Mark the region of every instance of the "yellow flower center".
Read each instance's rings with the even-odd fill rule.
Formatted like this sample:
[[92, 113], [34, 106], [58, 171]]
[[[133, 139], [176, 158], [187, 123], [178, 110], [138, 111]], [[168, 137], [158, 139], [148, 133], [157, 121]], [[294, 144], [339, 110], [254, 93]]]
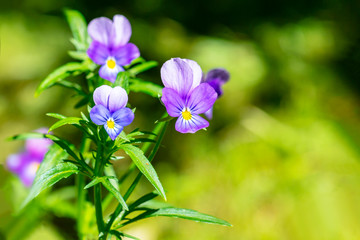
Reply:
[[189, 112], [186, 108], [182, 113], [182, 116], [184, 120], [190, 120], [192, 117], [191, 112], [190, 114], [190, 110]]
[[111, 119], [110, 118], [107, 122], [107, 124], [108, 128], [113, 129], [115, 126], [115, 124], [113, 120]]
[[116, 63], [113, 59], [109, 59], [108, 61], [107, 59], [107, 66], [111, 69], [115, 68], [116, 64]]

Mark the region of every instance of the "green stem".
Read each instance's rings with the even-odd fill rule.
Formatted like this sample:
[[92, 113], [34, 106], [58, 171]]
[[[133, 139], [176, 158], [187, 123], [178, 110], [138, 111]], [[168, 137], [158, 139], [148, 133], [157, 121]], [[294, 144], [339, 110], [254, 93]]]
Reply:
[[[83, 225], [84, 223], [83, 219], [84, 213], [83, 215], [85, 200], [86, 202], [86, 190], [84, 189], [85, 183], [85, 176], [81, 174], [78, 174], [76, 179], [77, 189], [77, 213], [78, 217], [77, 222], [77, 226], [78, 236], [80, 240], [84, 239]], [[80, 148], [80, 152], [83, 154], [89, 150], [91, 142], [89, 138], [83, 138], [82, 143]]]
[[[104, 224], [102, 208], [101, 190], [101, 186], [102, 185], [98, 184], [94, 186], [94, 202], [95, 206], [96, 218], [99, 234], [99, 236], [103, 236], [104, 232], [105, 225]], [[102, 142], [99, 142], [97, 148], [97, 152], [94, 173], [96, 177], [101, 177], [103, 166], [102, 162], [103, 158], [103, 147]], [[99, 239], [104, 239], [103, 237], [99, 237]]]

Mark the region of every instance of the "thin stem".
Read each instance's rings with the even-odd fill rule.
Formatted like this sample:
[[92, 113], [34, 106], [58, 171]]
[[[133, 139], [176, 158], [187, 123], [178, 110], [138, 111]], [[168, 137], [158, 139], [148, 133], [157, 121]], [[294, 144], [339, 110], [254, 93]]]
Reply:
[[[94, 186], [94, 202], [95, 206], [96, 218], [99, 234], [101, 236], [104, 232], [105, 225], [104, 224], [102, 208], [101, 190], [101, 186], [102, 185], [98, 184]], [[103, 154], [103, 147], [101, 142], [99, 142], [97, 148], [97, 152], [94, 173], [96, 177], [100, 177], [102, 172], [103, 166], [102, 162]], [[102, 240], [102, 237], [98, 238]]]
[[[84, 189], [85, 183], [85, 176], [81, 174], [78, 174], [76, 179], [77, 189], [77, 213], [78, 217], [77, 222], [77, 226], [78, 236], [80, 240], [84, 239], [83, 226], [84, 222], [82, 216], [83, 216], [84, 204], [86, 200], [86, 190]], [[80, 148], [80, 152], [83, 154], [89, 150], [91, 142], [90, 139], [84, 137]]]

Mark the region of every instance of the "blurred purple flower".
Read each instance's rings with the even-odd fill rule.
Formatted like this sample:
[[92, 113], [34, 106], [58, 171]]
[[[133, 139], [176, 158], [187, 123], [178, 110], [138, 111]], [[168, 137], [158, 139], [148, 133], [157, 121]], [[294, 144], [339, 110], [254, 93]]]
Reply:
[[[31, 186], [35, 177], [40, 164], [43, 160], [46, 153], [53, 142], [51, 140], [43, 138], [37, 138], [33, 139], [27, 139], [25, 143], [25, 151], [17, 154], [13, 154], [8, 157], [6, 162], [8, 170], [18, 175], [23, 184], [27, 187]], [[48, 131], [45, 127], [40, 129], [36, 130], [36, 132], [43, 133], [47, 133]]]
[[[229, 80], [230, 76], [229, 72], [227, 70], [220, 68], [216, 68], [211, 70], [210, 70], [202, 80], [202, 82], [207, 83], [215, 90], [218, 95], [218, 99], [223, 93], [222, 88], [222, 85], [226, 83]], [[205, 115], [208, 119], [212, 119], [213, 113], [213, 107], [211, 107], [206, 113], [205, 111]]]
[[199, 130], [208, 127], [209, 123], [203, 118], [198, 115], [209, 110], [217, 99], [217, 94], [213, 88], [207, 83], [201, 83], [202, 71], [199, 65], [194, 61], [186, 59], [174, 58], [164, 63], [161, 69], [161, 77], [165, 87], [162, 92], [162, 97], [161, 99], [164, 104], [169, 115], [173, 117], [178, 117], [174, 128], [179, 132], [184, 133], [194, 133]]
[[96, 18], [89, 23], [88, 28], [88, 32], [93, 41], [87, 51], [88, 56], [97, 64], [101, 65], [99, 72], [99, 76], [111, 82], [115, 81], [118, 73], [125, 70], [121, 67], [130, 64], [132, 60], [136, 59], [141, 55], [136, 45], [128, 43], [132, 32], [130, 23], [127, 18], [121, 15], [115, 15], [112, 21], [105, 17]]
[[98, 125], [103, 125], [106, 131], [112, 140], [115, 140], [118, 135], [120, 134], [124, 127], [128, 125], [132, 122], [134, 118], [134, 114], [131, 109], [125, 107], [128, 101], [128, 97], [126, 92], [123, 88], [119, 87], [113, 88], [107, 85], [103, 85], [95, 89], [93, 97], [94, 101], [96, 105], [91, 109], [90, 113], [90, 117], [93, 122]]

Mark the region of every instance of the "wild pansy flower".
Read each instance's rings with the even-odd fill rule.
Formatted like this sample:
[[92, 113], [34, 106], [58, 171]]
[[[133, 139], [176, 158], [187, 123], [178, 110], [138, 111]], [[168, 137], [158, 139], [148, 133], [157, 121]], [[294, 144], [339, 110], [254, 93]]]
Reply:
[[[230, 76], [229, 72], [224, 69], [220, 68], [216, 68], [211, 70], [210, 70], [202, 80], [202, 82], [207, 83], [215, 90], [218, 95], [218, 99], [223, 93], [222, 88], [222, 85], [226, 83], [229, 80]], [[212, 119], [213, 113], [213, 107], [211, 107], [206, 113], [205, 111], [205, 115], [208, 119]]]
[[131, 63], [131, 61], [139, 57], [140, 53], [136, 45], [128, 43], [132, 32], [130, 23], [127, 18], [121, 15], [115, 15], [112, 21], [105, 17], [96, 18], [89, 23], [88, 28], [88, 32], [93, 41], [87, 51], [88, 56], [97, 64], [101, 65], [99, 72], [99, 76], [113, 83], [116, 79], [117, 75], [120, 71], [125, 71], [122, 67]]
[[[15, 174], [18, 175], [23, 184], [27, 187], [31, 186], [36, 175], [36, 173], [43, 159], [49, 148], [53, 143], [51, 140], [43, 138], [37, 138], [35, 139], [27, 139], [25, 143], [25, 151], [17, 154], [13, 154], [8, 157], [6, 163], [8, 169]], [[35, 131], [46, 134], [48, 130], [44, 128], [39, 129]]]
[[161, 75], [162, 81], [165, 87], [162, 91], [162, 97], [161, 99], [165, 106], [168, 113], [171, 117], [178, 117], [175, 126], [176, 130], [182, 133], [194, 133], [199, 130], [208, 127], [209, 125], [208, 121], [198, 115], [209, 110], [217, 99], [217, 92], [207, 83], [201, 83], [202, 75], [202, 71], [199, 65], [194, 61], [186, 59], [174, 58], [164, 63], [161, 69]]
[[115, 140], [118, 135], [120, 134], [124, 127], [128, 125], [132, 122], [134, 118], [134, 114], [131, 109], [125, 107], [128, 101], [128, 96], [125, 90], [118, 86], [114, 88], [107, 85], [103, 85], [95, 89], [93, 96], [94, 101], [96, 105], [91, 109], [90, 113], [90, 117], [93, 122], [98, 125], [103, 125], [106, 131], [112, 140]]

